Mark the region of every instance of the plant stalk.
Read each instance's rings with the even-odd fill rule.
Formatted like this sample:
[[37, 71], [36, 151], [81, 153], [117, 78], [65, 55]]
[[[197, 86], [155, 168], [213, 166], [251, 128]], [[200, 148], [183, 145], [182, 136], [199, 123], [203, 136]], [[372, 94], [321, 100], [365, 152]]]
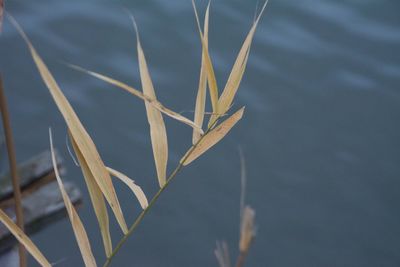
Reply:
[[248, 251], [241, 251], [237, 259], [236, 265], [234, 266], [239, 267], [243, 267], [244, 265], [244, 264], [247, 254]]
[[182, 169], [184, 166], [183, 164], [193, 151], [196, 147], [218, 122], [219, 116], [195, 144], [190, 147], [188, 151], [181, 160], [180, 162], [174, 170], [168, 177], [164, 186], [160, 188], [150, 201], [148, 206], [141, 212], [134, 222], [130, 227], [127, 233], [123, 236], [114, 249], [111, 254], [104, 263], [103, 267], [108, 267], [111, 263], [112, 260], [117, 253], [125, 242], [126, 242], [128, 238], [135, 230], [139, 225], [147, 213], [156, 202], [160, 196], [162, 192], [166, 189], [171, 182]]
[[176, 175], [183, 167], [184, 166], [180, 163], [168, 178], [164, 186], [160, 188], [156, 194], [153, 197], [149, 203], [149, 204], [139, 215], [135, 221], [131, 226], [128, 231], [122, 238], [118, 243], [111, 254], [107, 259], [103, 266], [103, 267], [107, 267], [110, 265], [111, 261], [116, 254], [127, 240], [128, 238], [135, 230], [139, 225], [147, 213], [155, 203], [160, 196], [163, 191], [165, 190], [172, 180]]
[[[12, 183], [14, 194], [15, 205], [16, 221], [19, 228], [24, 232], [24, 225], [22, 201], [19, 178], [17, 168], [16, 155], [14, 145], [12, 132], [9, 113], [8, 112], [6, 97], [4, 92], [2, 78], [0, 73], [0, 108], [4, 130], [9, 162], [11, 176], [12, 178]], [[18, 246], [19, 255], [19, 259], [20, 267], [27, 267], [26, 254], [25, 248], [20, 242]]]

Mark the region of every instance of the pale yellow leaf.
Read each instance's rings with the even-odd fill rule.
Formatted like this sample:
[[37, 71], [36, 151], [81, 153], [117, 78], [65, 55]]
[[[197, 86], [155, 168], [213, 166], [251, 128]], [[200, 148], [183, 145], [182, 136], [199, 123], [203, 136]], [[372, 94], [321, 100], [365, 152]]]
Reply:
[[40, 73], [43, 80], [48, 88], [64, 119], [75, 141], [87, 164], [89, 169], [92, 174], [114, 213], [119, 224], [124, 233], [127, 233], [128, 229], [113, 185], [110, 176], [103, 163], [97, 150], [95, 145], [78, 118], [72, 107], [62, 92], [54, 78], [41, 58], [23, 31], [15, 20], [11, 19], [12, 22], [26, 42], [28, 46], [34, 61]]
[[86, 232], [84, 226], [77, 213], [65, 189], [58, 171], [56, 158], [55, 156], [52, 137], [51, 129], [49, 129], [50, 146], [53, 166], [55, 173], [56, 178], [61, 192], [68, 215], [79, 247], [81, 253], [86, 267], [96, 267], [97, 265], [91, 249], [90, 243]]
[[8, 217], [6, 213], [5, 213], [0, 208], [0, 220], [8, 229], [20, 243], [24, 245], [27, 250], [36, 260], [41, 266], [47, 267], [51, 267], [51, 265], [48, 261], [43, 255], [40, 251], [24, 232]]
[[[168, 156], [168, 145], [167, 134], [163, 118], [161, 112], [155, 108], [147, 102], [145, 102], [146, 109], [148, 122], [150, 126], [150, 133], [153, 152], [156, 168], [159, 185], [161, 187], [165, 186], [166, 180], [166, 175]], [[134, 22], [137, 38], [137, 47], [139, 66], [141, 81], [142, 85], [143, 93], [149, 97], [153, 100], [156, 100], [156, 97], [153, 85], [143, 50], [141, 46], [137, 27]]]
[[[213, 113], [218, 114], [219, 114], [218, 107], [218, 88], [214, 70], [210, 55], [209, 56], [208, 43], [207, 41], [201, 30], [199, 19], [196, 7], [194, 1], [195, 0], [192, 0], [192, 4], [194, 9], [195, 15], [196, 20], [199, 32], [202, 45], [202, 52], [204, 56], [201, 57], [204, 58], [204, 63], [205, 69], [207, 73], [208, 86], [210, 91], [210, 95], [213, 111]], [[211, 125], [212, 124], [207, 125], [210, 127]]]
[[244, 112], [244, 106], [240, 109], [231, 116], [223, 122], [217, 126], [204, 136], [201, 140], [193, 149], [188, 151], [185, 156], [181, 160], [182, 165], [187, 165], [197, 158], [217, 143], [225, 136], [242, 117]]
[[[247, 63], [251, 45], [257, 26], [265, 8], [268, 2], [269, 1], [265, 1], [261, 11], [256, 19], [247, 36], [241, 48], [234, 64], [232, 68], [231, 72], [224, 89], [218, 101], [218, 109], [220, 114], [226, 113], [232, 104], [233, 101], [241, 82]], [[212, 115], [210, 121], [212, 123], [217, 119], [218, 115]]]
[[113, 176], [119, 179], [127, 185], [132, 191], [135, 195], [139, 202], [142, 208], [142, 209], [146, 209], [148, 205], [148, 201], [146, 196], [140, 186], [136, 185], [134, 181], [124, 174], [120, 172], [109, 167], [107, 167], [107, 169], [110, 173]]
[[71, 143], [77, 159], [85, 180], [91, 200], [94, 211], [99, 225], [105, 251], [106, 256], [109, 257], [112, 252], [112, 242], [109, 227], [109, 219], [106, 205], [104, 197], [84, 158], [71, 134], [69, 133]]
[[254, 238], [256, 234], [255, 223], [254, 224], [255, 216], [255, 211], [250, 206], [246, 205], [242, 213], [241, 220], [241, 226], [240, 237], [239, 248], [241, 252], [246, 252], [248, 251], [252, 241]]
[[[205, 65], [205, 54], [206, 53], [202, 52], [202, 58], [200, 74], [198, 91], [196, 101], [194, 119], [195, 124], [202, 128], [204, 117], [205, 112], [207, 79], [207, 71]], [[209, 6], [208, 4], [205, 16], [204, 25], [204, 35], [205, 45], [208, 46], [208, 40], [209, 10]], [[192, 142], [193, 144], [197, 143], [201, 136], [201, 135], [198, 131], [194, 130], [193, 133]]]
[[99, 73], [88, 70], [76, 65], [68, 64], [71, 68], [80, 71], [113, 85], [122, 89], [130, 93], [155, 107], [156, 109], [160, 111], [166, 115], [187, 125], [191, 127], [200, 134], [204, 133], [202, 129], [196, 124], [192, 121], [178, 113], [175, 112], [168, 108], [164, 106], [156, 99], [152, 98], [132, 87], [124, 83]]
[[218, 240], [216, 244], [216, 248], [214, 251], [216, 257], [220, 267], [231, 267], [230, 257], [227, 243], [224, 241], [220, 242]]

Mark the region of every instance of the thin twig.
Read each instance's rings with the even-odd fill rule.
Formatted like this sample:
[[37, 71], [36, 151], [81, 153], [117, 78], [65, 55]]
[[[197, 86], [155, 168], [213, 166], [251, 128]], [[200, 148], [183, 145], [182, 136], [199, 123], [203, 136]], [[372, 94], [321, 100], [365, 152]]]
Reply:
[[[17, 165], [12, 133], [10, 119], [8, 112], [6, 99], [3, 88], [2, 78], [0, 73], [0, 110], [2, 115], [2, 119], [8, 155], [13, 188], [14, 193], [15, 205], [15, 210], [18, 228], [19, 227], [23, 232], [24, 228], [24, 224], [22, 206], [22, 201], [20, 187], [19, 178], [17, 170]], [[20, 267], [24, 267], [27, 266], [25, 248], [20, 242], [19, 245], [19, 255]]]
[[240, 252], [240, 253], [237, 260], [236, 265], [236, 267], [243, 267], [244, 265], [245, 259], [247, 255], [247, 251], [242, 251], [244, 252]]
[[240, 251], [237, 259], [235, 267], [243, 267], [244, 265], [245, 260], [249, 251], [250, 247], [253, 242], [253, 240], [252, 240], [249, 245], [247, 249], [243, 251]]

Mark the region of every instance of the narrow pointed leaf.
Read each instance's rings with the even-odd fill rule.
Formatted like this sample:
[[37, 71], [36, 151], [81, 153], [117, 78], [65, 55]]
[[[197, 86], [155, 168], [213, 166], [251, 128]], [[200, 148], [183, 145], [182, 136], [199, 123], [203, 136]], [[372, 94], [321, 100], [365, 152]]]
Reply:
[[[159, 186], [162, 187], [166, 184], [166, 172], [168, 157], [168, 147], [167, 134], [163, 118], [161, 112], [155, 108], [147, 102], [145, 102], [146, 109], [148, 122], [150, 126], [150, 133], [154, 158], [155, 162]], [[144, 53], [141, 46], [138, 31], [135, 23], [135, 25], [137, 36], [137, 48], [141, 81], [144, 94], [148, 96], [153, 100], [156, 100], [156, 96], [151, 78], [147, 65]]]
[[[204, 57], [204, 63], [205, 69], [207, 73], [208, 84], [210, 92], [210, 96], [213, 110], [213, 113], [217, 114], [219, 113], [218, 108], [218, 88], [214, 70], [210, 55], [209, 56], [208, 43], [207, 41], [201, 30], [199, 19], [196, 7], [194, 1], [195, 0], [192, 0], [192, 4], [194, 9], [195, 15], [195, 16], [202, 45], [202, 49]], [[207, 125], [210, 127], [211, 125], [212, 124]]]
[[79, 66], [69, 64], [67, 65], [78, 71], [80, 71], [92, 76], [103, 81], [122, 89], [150, 104], [155, 108], [166, 115], [191, 127], [200, 134], [204, 133], [202, 129], [194, 123], [194, 122], [178, 113], [177, 113], [166, 107], [162, 105], [159, 101], [152, 98], [144, 94], [138, 90], [124, 83], [99, 73], [85, 69]]
[[36, 260], [41, 266], [47, 267], [51, 267], [51, 265], [48, 261], [43, 255], [40, 251], [24, 232], [11, 220], [4, 211], [0, 209], [0, 220], [8, 229], [20, 243], [24, 245], [27, 250]]
[[185, 156], [181, 160], [182, 165], [187, 165], [197, 158], [209, 149], [220, 141], [233, 127], [242, 117], [244, 112], [244, 107], [243, 107], [235, 113], [230, 117], [216, 127], [204, 136], [200, 142], [192, 149], [194, 150], [189, 150]]
[[90, 243], [85, 229], [83, 224], [79, 217], [67, 193], [66, 192], [60, 176], [58, 171], [56, 159], [54, 151], [53, 142], [52, 137], [51, 130], [49, 130], [50, 144], [52, 161], [55, 174], [65, 205], [76, 239], [86, 267], [96, 267], [97, 265], [91, 249]]
[[122, 173], [109, 167], [107, 167], [107, 169], [111, 175], [119, 179], [127, 185], [132, 191], [135, 195], [139, 202], [142, 208], [142, 209], [146, 209], [148, 205], [148, 201], [146, 196], [140, 186], [136, 185], [134, 180], [130, 179], [129, 177]]
[[[261, 11], [250, 30], [241, 48], [234, 64], [227, 82], [218, 102], [218, 109], [221, 115], [222, 114], [226, 113], [230, 107], [233, 101], [241, 82], [247, 63], [251, 45], [258, 23], [261, 17], [266, 6], [268, 1], [266, 1], [263, 6]], [[217, 116], [211, 116], [210, 122], [216, 121]]]
[[21, 28], [15, 20], [10, 17], [12, 22], [26, 42], [35, 63], [44, 82], [48, 88], [70, 131], [80, 151], [85, 159], [88, 166], [92, 174], [114, 213], [119, 224], [124, 233], [127, 233], [128, 229], [118, 200], [112, 183], [111, 178], [102, 161], [94, 143], [86, 131], [72, 107], [62, 92], [54, 78], [41, 58]]
[[100, 231], [102, 238], [106, 256], [109, 257], [112, 252], [112, 242], [109, 227], [109, 219], [105, 200], [103, 195], [84, 158], [71, 134], [69, 133], [71, 143], [80, 167], [84, 177], [95, 214], [99, 225]]
[[[196, 99], [195, 111], [194, 122], [197, 125], [202, 128], [204, 118], [206, 99], [207, 75], [207, 71], [205, 65], [205, 56], [206, 56], [204, 52], [202, 52], [202, 58], [200, 75], [198, 91]], [[209, 5], [208, 5], [205, 16], [204, 25], [204, 35], [205, 45], [208, 46], [208, 38], [209, 16]], [[201, 135], [198, 131], [194, 130], [193, 132], [192, 143], [195, 144], [200, 139]]]

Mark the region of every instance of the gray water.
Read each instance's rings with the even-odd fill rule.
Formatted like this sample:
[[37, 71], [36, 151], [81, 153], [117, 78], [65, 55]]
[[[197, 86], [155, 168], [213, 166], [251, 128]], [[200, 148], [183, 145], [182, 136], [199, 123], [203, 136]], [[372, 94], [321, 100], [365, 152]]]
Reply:
[[[400, 260], [400, 137], [400, 52], [400, 2], [395, 0], [323, 0], [317, 1], [271, 0], [257, 31], [247, 70], [234, 107], [246, 106], [245, 117], [227, 138], [181, 173], [117, 256], [113, 266], [217, 266], [213, 251], [216, 240], [226, 239], [233, 258], [237, 253], [239, 214], [240, 172], [238, 145], [244, 149], [248, 171], [247, 202], [257, 210], [257, 237], [248, 258], [248, 266], [400, 266]], [[168, 106], [192, 118], [200, 65], [200, 44], [190, 1], [92, 1], [8, 0], [7, 7], [26, 31], [50, 68], [96, 143], [105, 162], [135, 179], [150, 197], [157, 187], [144, 106], [141, 101], [126, 93], [68, 68], [60, 62], [66, 61], [107, 74], [140, 88], [138, 73], [134, 32], [123, 7], [132, 11], [140, 28], [142, 42], [159, 99]], [[0, 64], [9, 100], [19, 159], [23, 160], [49, 147], [47, 131], [52, 126], [57, 145], [66, 162], [69, 173], [62, 178], [75, 181], [84, 193], [84, 206], [80, 212], [100, 264], [104, 259], [101, 239], [80, 171], [72, 162], [65, 145], [66, 127], [40, 78], [23, 41], [7, 21], [0, 42]], [[252, 22], [257, 1], [212, 1], [210, 47], [220, 87], [223, 86], [238, 50]], [[81, 266], [82, 262], [68, 220], [63, 220], [34, 235], [33, 239], [56, 266]], [[191, 128], [166, 118], [170, 141], [170, 170], [174, 167], [191, 142]], [[115, 183], [129, 223], [139, 213], [139, 206], [128, 190], [120, 184]], [[121, 233], [113, 220], [113, 236], [116, 243]], [[203, 13], [207, 1], [198, 1]]]

